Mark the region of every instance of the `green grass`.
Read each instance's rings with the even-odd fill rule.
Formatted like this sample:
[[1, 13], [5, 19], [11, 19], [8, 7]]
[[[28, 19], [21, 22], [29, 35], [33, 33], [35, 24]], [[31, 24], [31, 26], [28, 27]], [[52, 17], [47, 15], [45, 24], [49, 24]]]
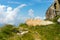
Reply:
[[[0, 40], [37, 40], [38, 38], [39, 40], [41, 39], [41, 40], [60, 40], [60, 24], [56, 23], [51, 25], [46, 25], [46, 26], [43, 26], [43, 25], [42, 26], [29, 26], [25, 24], [20, 24], [19, 27], [17, 29], [21, 29], [21, 28], [24, 28], [22, 29], [24, 32], [26, 30], [29, 31], [29, 32], [23, 35], [18, 35], [16, 34], [17, 33], [10, 30], [14, 30], [14, 27], [2, 27], [0, 31]], [[9, 34], [6, 34], [5, 32], [9, 33]], [[16, 30], [16, 31], [20, 31], [20, 30]], [[13, 34], [11, 34], [13, 32]], [[20, 28], [20, 27], [22, 27]], [[4, 32], [4, 33], [3, 32]], [[13, 35], [14, 34], [14, 35]]]

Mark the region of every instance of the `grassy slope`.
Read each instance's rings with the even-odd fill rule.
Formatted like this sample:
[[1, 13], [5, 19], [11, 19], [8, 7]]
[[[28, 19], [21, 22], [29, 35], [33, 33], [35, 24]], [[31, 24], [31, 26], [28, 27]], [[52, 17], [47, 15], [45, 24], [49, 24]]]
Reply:
[[[25, 24], [21, 24], [19, 27], [19, 29], [23, 28], [23, 30], [28, 30], [29, 32], [21, 36], [20, 34], [20, 36], [16, 35], [10, 37], [5, 40], [60, 40], [60, 24], [56, 24], [58, 23], [50, 25], [44, 26], [28, 26]], [[2, 39], [0, 39], [0, 40], [4, 40]]]
[[[57, 23], [56, 24], [48, 25], [47, 26], [30, 26], [30, 27], [26, 25], [23, 25], [21, 27], [25, 28], [25, 29], [28, 28], [29, 33], [26, 34], [27, 34], [22, 36], [23, 38], [22, 39], [24, 39], [25, 38], [26, 40], [28, 40], [28, 38], [32, 37], [35, 40], [35, 39], [38, 40], [38, 39], [40, 40], [41, 38], [42, 40], [60, 40], [60, 24], [57, 24]], [[29, 36], [31, 36], [29, 37]], [[29, 40], [30, 40], [30, 39]]]

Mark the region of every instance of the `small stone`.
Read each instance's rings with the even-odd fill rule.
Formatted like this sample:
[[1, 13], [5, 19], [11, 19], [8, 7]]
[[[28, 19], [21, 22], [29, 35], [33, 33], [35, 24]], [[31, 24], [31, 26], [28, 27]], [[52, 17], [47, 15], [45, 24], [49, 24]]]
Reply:
[[60, 23], [60, 18], [58, 18], [57, 22]]

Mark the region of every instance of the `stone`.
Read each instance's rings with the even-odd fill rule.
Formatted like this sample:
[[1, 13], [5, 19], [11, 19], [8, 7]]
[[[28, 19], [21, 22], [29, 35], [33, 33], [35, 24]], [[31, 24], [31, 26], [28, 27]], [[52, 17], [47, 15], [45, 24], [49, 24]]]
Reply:
[[51, 20], [56, 17], [59, 16], [60, 16], [60, 0], [55, 0], [53, 4], [52, 2], [52, 5], [47, 9], [46, 14], [46, 19]]
[[60, 18], [59, 19], [58, 17], [57, 22], [60, 23]]
[[44, 25], [55, 24], [53, 22], [49, 21], [47, 21], [39, 19], [28, 19], [27, 21], [26, 19], [26, 24], [29, 26], [36, 26], [39, 25], [37, 26]]

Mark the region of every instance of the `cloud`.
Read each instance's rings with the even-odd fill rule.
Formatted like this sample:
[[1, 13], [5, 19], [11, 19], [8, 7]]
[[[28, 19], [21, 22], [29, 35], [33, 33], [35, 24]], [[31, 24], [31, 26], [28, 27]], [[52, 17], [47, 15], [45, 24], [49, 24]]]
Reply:
[[41, 19], [41, 17], [40, 16], [36, 16], [35, 19]]
[[9, 4], [20, 4], [20, 2], [18, 2], [8, 1]]
[[28, 5], [24, 4], [22, 4], [17, 7], [13, 9], [12, 7], [8, 7], [4, 5], [0, 5], [0, 23], [1, 23], [4, 24], [2, 23], [7, 24], [14, 24], [16, 17], [20, 9]]
[[53, 3], [55, 1], [53, 0], [30, 0], [32, 1], [27, 4], [30, 6], [36, 5], [36, 3]]
[[32, 0], [33, 2], [38, 3], [44, 3], [49, 2], [53, 2], [53, 0]]
[[35, 19], [43, 19], [41, 20], [46, 19], [46, 17], [36, 16]]
[[28, 15], [31, 17], [35, 16], [34, 15], [34, 10], [33, 9], [29, 9], [28, 11]]
[[[30, 18], [40, 19], [46, 19], [46, 17], [42, 17], [37, 15], [36, 17], [34, 14], [34, 10], [33, 9], [29, 9], [28, 11], [28, 15], [30, 16]], [[29, 19], [29, 17], [28, 18], [26, 19]]]

